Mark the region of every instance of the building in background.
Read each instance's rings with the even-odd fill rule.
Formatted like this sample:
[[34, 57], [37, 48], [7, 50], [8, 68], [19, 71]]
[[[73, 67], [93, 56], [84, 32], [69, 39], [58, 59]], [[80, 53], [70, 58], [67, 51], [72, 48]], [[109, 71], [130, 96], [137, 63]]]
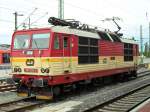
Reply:
[[0, 64], [6, 64], [10, 63], [10, 45], [4, 44], [0, 44]]

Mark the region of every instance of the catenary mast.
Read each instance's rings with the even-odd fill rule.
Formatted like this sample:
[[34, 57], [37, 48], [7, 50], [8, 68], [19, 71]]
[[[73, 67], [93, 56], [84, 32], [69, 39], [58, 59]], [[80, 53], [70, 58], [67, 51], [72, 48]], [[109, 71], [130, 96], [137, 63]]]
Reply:
[[59, 0], [58, 3], [58, 18], [63, 19], [64, 19], [64, 0]]

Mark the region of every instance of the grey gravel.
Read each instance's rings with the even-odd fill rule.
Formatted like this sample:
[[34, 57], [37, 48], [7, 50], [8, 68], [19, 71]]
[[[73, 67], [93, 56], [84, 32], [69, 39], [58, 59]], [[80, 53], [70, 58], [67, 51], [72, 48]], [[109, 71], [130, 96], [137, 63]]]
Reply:
[[0, 104], [12, 101], [20, 99], [22, 99], [22, 97], [16, 96], [18, 95], [14, 92], [2, 92], [4, 93], [0, 93]]

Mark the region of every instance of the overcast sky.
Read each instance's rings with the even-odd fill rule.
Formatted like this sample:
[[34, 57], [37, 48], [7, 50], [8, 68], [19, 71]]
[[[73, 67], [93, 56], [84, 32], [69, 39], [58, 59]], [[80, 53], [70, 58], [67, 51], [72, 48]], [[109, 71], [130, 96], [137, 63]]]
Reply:
[[[126, 37], [135, 37], [138, 41], [139, 39], [139, 27], [141, 23], [143, 26], [143, 36], [145, 41], [148, 41], [148, 29], [148, 23], [150, 20], [150, 0], [64, 0], [64, 15], [65, 19], [74, 19], [79, 20], [83, 23], [86, 23], [95, 26], [103, 27], [104, 28], [108, 28], [112, 30], [116, 30], [116, 26], [111, 22], [102, 22], [103, 19], [113, 17], [113, 16], [120, 17], [122, 20], [118, 22], [122, 28], [121, 32], [123, 32]], [[4, 43], [6, 44], [10, 44], [12, 35], [14, 30], [14, 16], [13, 14], [16, 10], [19, 14], [23, 14], [25, 16], [19, 16], [18, 19], [18, 25], [21, 30], [22, 26], [22, 22], [28, 24], [28, 19], [25, 19], [33, 12], [34, 12], [31, 17], [31, 21], [32, 25], [31, 27], [43, 27], [48, 25], [47, 19], [51, 16], [59, 17], [58, 16], [58, 0], [0, 0], [0, 44]], [[147, 11], [147, 15], [146, 17], [146, 13]], [[37, 8], [36, 10], [34, 9]]]

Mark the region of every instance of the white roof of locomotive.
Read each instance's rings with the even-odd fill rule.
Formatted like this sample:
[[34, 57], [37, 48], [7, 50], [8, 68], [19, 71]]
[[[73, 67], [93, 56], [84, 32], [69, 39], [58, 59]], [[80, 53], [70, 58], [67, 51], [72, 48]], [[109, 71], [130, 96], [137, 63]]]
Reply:
[[134, 44], [138, 44], [135, 40], [124, 38], [120, 38], [123, 43], [129, 43]]
[[90, 32], [77, 29], [71, 28], [64, 26], [55, 26], [51, 27], [52, 31], [57, 32], [59, 32], [69, 34], [73, 34], [78, 36], [89, 37], [93, 38], [100, 39], [100, 37], [96, 32], [94, 33], [95, 32]]
[[[94, 32], [90, 32], [82, 30], [72, 28], [65, 26], [52, 26], [51, 28], [53, 32], [63, 33], [68, 34], [73, 34], [78, 36], [89, 37], [98, 39], [102, 38], [97, 34], [99, 33]], [[127, 43], [136, 44], [138, 43], [134, 40], [125, 38], [120, 38], [123, 43]]]

